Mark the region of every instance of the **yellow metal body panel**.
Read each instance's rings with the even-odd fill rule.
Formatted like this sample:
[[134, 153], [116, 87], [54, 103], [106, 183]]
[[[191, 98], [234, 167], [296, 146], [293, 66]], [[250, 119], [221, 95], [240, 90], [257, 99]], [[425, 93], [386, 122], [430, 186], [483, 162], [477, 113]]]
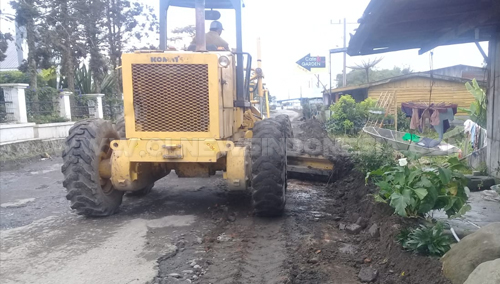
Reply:
[[149, 139], [145, 140], [137, 139], [115, 140], [110, 143], [113, 150], [113, 155], [118, 155], [126, 157], [129, 162], [151, 162], [164, 163], [173, 162], [177, 163], [192, 162], [198, 162], [215, 163], [220, 158], [226, 155], [228, 150], [234, 148], [234, 143], [231, 141], [208, 139], [186, 139]]
[[232, 136], [234, 132], [233, 127], [235, 119], [234, 110], [234, 101], [237, 99], [236, 94], [236, 71], [234, 63], [234, 56], [230, 53], [224, 53], [221, 55], [228, 57], [231, 62], [228, 67], [224, 68], [220, 68], [221, 78], [221, 86], [220, 90], [221, 94], [221, 99], [220, 110], [222, 117], [220, 121], [222, 132], [222, 137], [226, 138]]
[[249, 183], [249, 176], [251, 172], [251, 167], [250, 152], [248, 147], [236, 147], [229, 151], [228, 150], [227, 159], [227, 163], [226, 172], [224, 173], [224, 177], [227, 181], [228, 189], [231, 190], [247, 190]]
[[[213, 138], [217, 139], [227, 136], [221, 129], [222, 123], [233, 123], [219, 121], [224, 118], [221, 113], [220, 70], [218, 62], [219, 55], [214, 53], [170, 52], [162, 53], [145, 53], [123, 54], [122, 59], [125, 121], [127, 138]], [[176, 131], [161, 131], [161, 129], [172, 129]]]

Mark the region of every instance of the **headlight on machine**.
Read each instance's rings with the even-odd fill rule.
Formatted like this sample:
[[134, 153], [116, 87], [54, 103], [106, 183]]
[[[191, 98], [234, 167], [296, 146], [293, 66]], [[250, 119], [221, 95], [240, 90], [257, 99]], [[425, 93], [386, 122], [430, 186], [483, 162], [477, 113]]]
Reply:
[[226, 56], [220, 56], [219, 59], [219, 63], [220, 67], [221, 67], [225, 68], [229, 66], [230, 62], [229, 58]]

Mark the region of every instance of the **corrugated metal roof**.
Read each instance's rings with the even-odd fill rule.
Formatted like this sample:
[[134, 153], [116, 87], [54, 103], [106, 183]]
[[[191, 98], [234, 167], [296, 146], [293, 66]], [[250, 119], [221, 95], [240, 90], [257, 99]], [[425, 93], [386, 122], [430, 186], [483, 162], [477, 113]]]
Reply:
[[[331, 90], [332, 94], [334, 93], [338, 93], [355, 90], [360, 89], [366, 89], [375, 86], [381, 85], [414, 77], [431, 78], [430, 71], [425, 72], [411, 73], [406, 75], [398, 76], [385, 79], [364, 84], [357, 85], [337, 88]], [[437, 74], [433, 74], [433, 78], [436, 80], [450, 81], [454, 82], [465, 83], [471, 80], [457, 77], [445, 76]], [[481, 84], [483, 82], [479, 81], [477, 82]]]
[[4, 71], [7, 70], [17, 70], [19, 66], [18, 62], [18, 58], [16, 46], [14, 41], [9, 41], [8, 44], [8, 48], [6, 51], [6, 56], [5, 60], [0, 62], [0, 70]]
[[371, 0], [362, 17], [359, 21], [360, 25], [350, 40], [347, 52], [350, 56], [373, 54], [416, 48], [420, 49], [419, 54], [429, 51], [437, 46], [480, 41], [487, 41], [493, 38], [500, 23], [500, 0], [413, 0]]

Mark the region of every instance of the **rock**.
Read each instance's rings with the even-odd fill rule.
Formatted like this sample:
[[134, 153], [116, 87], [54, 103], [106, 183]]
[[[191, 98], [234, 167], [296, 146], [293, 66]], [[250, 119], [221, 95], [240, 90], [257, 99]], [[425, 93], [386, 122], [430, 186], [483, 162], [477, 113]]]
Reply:
[[345, 230], [346, 228], [346, 224], [342, 223], [339, 224], [339, 229], [341, 230]]
[[171, 273], [167, 275], [170, 277], [177, 278], [181, 278], [182, 276], [180, 274], [176, 273]]
[[234, 215], [229, 215], [227, 218], [228, 221], [233, 222], [237, 219], [236, 218]]
[[362, 230], [366, 228], [368, 225], [369, 220], [365, 218], [361, 217], [359, 217], [356, 222], [356, 224], [360, 226]]
[[378, 225], [377, 224], [373, 224], [369, 229], [368, 231], [370, 235], [374, 238], [376, 238], [380, 237], [380, 229]]
[[183, 270], [182, 273], [191, 274], [193, 273], [193, 270]]
[[195, 265], [194, 264], [193, 269], [197, 270], [200, 270], [202, 267], [199, 265]]
[[464, 284], [496, 284], [500, 283], [500, 257], [495, 260], [484, 262], [478, 266], [474, 270], [467, 279]]
[[195, 243], [198, 244], [202, 244], [203, 243], [203, 239], [201, 237], [197, 237], [195, 240]]
[[220, 242], [226, 242], [231, 240], [232, 239], [229, 235], [228, 237], [225, 233], [223, 233], [217, 237], [217, 241]]
[[315, 264], [319, 262], [319, 259], [315, 257], [310, 259], [306, 262], [313, 264]]
[[186, 241], [184, 240], [179, 240], [176, 244], [177, 247], [182, 249], [183, 248], [186, 246]]
[[194, 280], [198, 279], [199, 277], [197, 275], [193, 275], [192, 278]]
[[13, 202], [5, 203], [0, 204], [0, 207], [3, 208], [18, 208], [25, 207], [30, 203], [35, 201], [35, 198], [29, 198], [27, 199], [23, 199], [17, 200]]
[[496, 223], [493, 223], [483, 227], [474, 233], [465, 237], [458, 243], [452, 246], [452, 248], [442, 257], [443, 269], [443, 274], [454, 284], [460, 284], [464, 283], [472, 272], [482, 263], [500, 258], [500, 222]]
[[361, 282], [372, 282], [376, 279], [378, 275], [378, 271], [375, 269], [371, 267], [362, 267], [358, 275], [358, 279], [359, 278]]
[[332, 219], [335, 221], [340, 221], [342, 218], [339, 216], [334, 216]]
[[164, 249], [163, 247], [161, 254], [163, 255], [159, 258], [160, 262], [173, 257], [177, 254], [178, 250], [178, 247], [174, 245], [166, 245]]
[[356, 224], [353, 224], [346, 226], [345, 230], [349, 233], [352, 234], [357, 234], [361, 232], [362, 228], [360, 225]]

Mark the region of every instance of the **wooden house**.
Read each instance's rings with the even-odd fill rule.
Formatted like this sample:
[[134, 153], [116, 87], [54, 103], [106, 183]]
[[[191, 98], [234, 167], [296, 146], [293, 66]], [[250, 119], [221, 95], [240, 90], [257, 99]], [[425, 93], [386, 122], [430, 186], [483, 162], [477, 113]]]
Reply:
[[[360, 85], [332, 89], [331, 93], [324, 93], [324, 101], [330, 104], [335, 102], [343, 95], [351, 95], [358, 103], [369, 97], [377, 100], [381, 93], [387, 92], [395, 94], [395, 102], [394, 107], [400, 107], [402, 102], [419, 102], [450, 103], [458, 104], [458, 107], [469, 108], [474, 99], [473, 95], [468, 92], [464, 83], [472, 81], [470, 79], [443, 75], [433, 73], [431, 77], [430, 72], [421, 72], [417, 73], [412, 73], [387, 79]], [[457, 115], [466, 115], [460, 110]], [[481, 80], [477, 82], [481, 85], [485, 83]]]

